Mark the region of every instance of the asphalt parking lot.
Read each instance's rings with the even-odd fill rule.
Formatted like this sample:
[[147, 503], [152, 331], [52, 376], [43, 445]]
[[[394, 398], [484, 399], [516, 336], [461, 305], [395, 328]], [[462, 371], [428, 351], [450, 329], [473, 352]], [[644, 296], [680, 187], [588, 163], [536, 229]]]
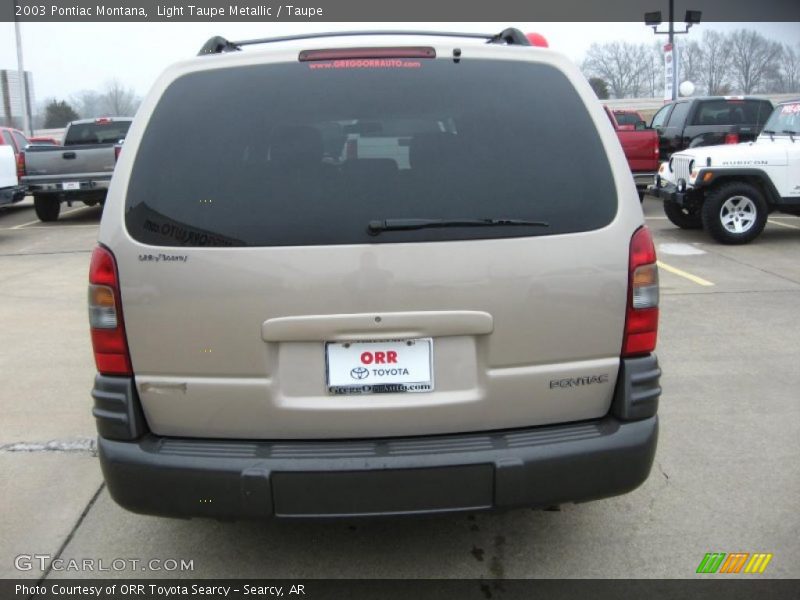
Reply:
[[[118, 508], [105, 491], [92, 443], [94, 430], [89, 393], [94, 372], [85, 305], [88, 260], [96, 239], [100, 208], [66, 207], [57, 223], [38, 223], [30, 200], [0, 210], [0, 373], [0, 489], [0, 577], [74, 577], [321, 578], [325, 577], [426, 578], [698, 577], [694, 572], [706, 552], [761, 552], [774, 554], [763, 577], [800, 578], [800, 253], [800, 218], [773, 214], [764, 233], [749, 246], [727, 247], [714, 243], [702, 232], [677, 230], [663, 216], [658, 200], [647, 198], [643, 206], [659, 250], [662, 292], [659, 356], [663, 368], [659, 447], [650, 478], [643, 486], [626, 496], [547, 511], [518, 510], [506, 513], [374, 521], [231, 523], [201, 520], [181, 521], [134, 515]], [[142, 571], [127, 565], [124, 571], [47, 572], [35, 562], [30, 570], [17, 570], [15, 557], [34, 554], [69, 559], [102, 559], [108, 567], [114, 559], [193, 560], [193, 571]]]

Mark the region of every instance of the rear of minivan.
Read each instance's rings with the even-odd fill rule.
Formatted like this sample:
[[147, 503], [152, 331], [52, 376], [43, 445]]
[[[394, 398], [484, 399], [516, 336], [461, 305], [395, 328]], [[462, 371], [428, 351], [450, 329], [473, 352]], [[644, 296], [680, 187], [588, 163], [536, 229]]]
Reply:
[[586, 81], [568, 60], [549, 50], [481, 43], [443, 36], [382, 36], [281, 42], [261, 50], [205, 56], [171, 67], [157, 82], [131, 128], [111, 185], [90, 273], [90, 317], [98, 374], [93, 392], [103, 472], [114, 500], [132, 511], [175, 516], [298, 517], [404, 514], [558, 504], [625, 493], [646, 479], [655, 453], [660, 372], [655, 356], [659, 290], [653, 246], [619, 142]]

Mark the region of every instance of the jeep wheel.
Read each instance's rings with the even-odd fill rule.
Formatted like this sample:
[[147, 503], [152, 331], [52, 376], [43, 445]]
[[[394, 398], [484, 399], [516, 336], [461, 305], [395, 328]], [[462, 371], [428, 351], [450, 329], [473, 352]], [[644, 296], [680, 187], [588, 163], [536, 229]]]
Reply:
[[762, 194], [759, 189], [752, 185], [744, 182], [734, 182], [723, 185], [708, 195], [702, 210], [703, 226], [716, 241], [726, 244], [743, 244], [752, 241], [763, 231], [767, 220], [768, 208]]
[[61, 201], [57, 198], [53, 198], [45, 196], [38, 196], [34, 196], [34, 204], [35, 212], [40, 221], [47, 222], [56, 221], [60, 213]]
[[684, 229], [701, 229], [703, 226], [701, 214], [699, 209], [689, 210], [679, 206], [677, 203], [667, 201], [663, 203], [663, 208], [668, 220], [678, 227]]

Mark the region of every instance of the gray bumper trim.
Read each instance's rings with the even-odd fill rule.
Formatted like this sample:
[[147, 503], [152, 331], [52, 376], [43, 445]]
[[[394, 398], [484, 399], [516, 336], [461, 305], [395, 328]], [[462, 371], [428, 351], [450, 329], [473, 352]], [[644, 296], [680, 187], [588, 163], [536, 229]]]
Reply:
[[320, 517], [412, 514], [560, 504], [618, 495], [638, 487], [649, 475], [656, 447], [658, 425], [656, 417], [628, 423], [609, 417], [596, 421], [500, 432], [412, 438], [317, 442], [259, 442], [160, 438], [148, 434], [136, 443], [98, 439], [101, 465], [110, 493], [120, 505], [135, 512], [183, 517], [200, 516], [223, 518]]

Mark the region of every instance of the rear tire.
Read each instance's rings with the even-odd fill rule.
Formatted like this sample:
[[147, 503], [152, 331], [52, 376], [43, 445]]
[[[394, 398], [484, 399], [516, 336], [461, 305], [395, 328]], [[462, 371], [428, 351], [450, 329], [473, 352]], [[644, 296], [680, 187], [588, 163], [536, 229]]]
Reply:
[[663, 204], [664, 212], [670, 222], [682, 229], [693, 230], [704, 228], [700, 209], [689, 210], [681, 207], [677, 204], [666, 200]]
[[717, 241], [724, 244], [745, 244], [756, 238], [763, 230], [766, 224], [769, 210], [762, 193], [756, 186], [745, 182], [732, 182], [720, 186], [708, 195], [702, 209], [703, 226], [712, 237]]
[[34, 196], [34, 204], [35, 212], [40, 221], [45, 222], [50, 222], [55, 221], [59, 218], [61, 203], [59, 199], [45, 196]]

